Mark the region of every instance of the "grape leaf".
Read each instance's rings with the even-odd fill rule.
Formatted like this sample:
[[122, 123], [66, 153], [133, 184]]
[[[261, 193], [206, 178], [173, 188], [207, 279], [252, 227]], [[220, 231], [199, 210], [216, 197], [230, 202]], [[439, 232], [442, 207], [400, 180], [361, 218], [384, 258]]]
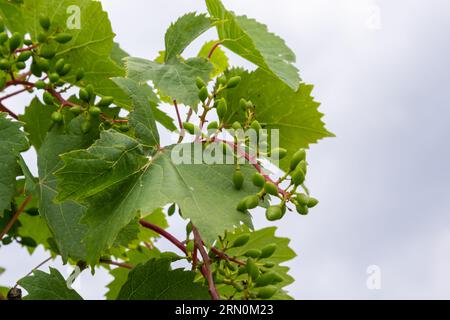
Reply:
[[242, 98], [252, 101], [255, 106], [256, 119], [266, 128], [270, 130], [275, 129], [279, 129], [280, 146], [288, 150], [288, 156], [280, 162], [281, 168], [286, 170], [288, 166], [290, 156], [300, 148], [305, 148], [323, 138], [328, 137], [334, 137], [334, 135], [327, 130], [322, 120], [323, 114], [317, 110], [321, 103], [315, 102], [311, 94], [313, 87], [312, 85], [301, 84], [298, 90], [294, 91], [281, 81], [259, 69], [254, 72], [249, 73], [240, 69], [235, 69], [230, 72], [233, 75], [239, 74], [242, 79], [240, 85], [235, 89], [224, 92], [222, 96], [227, 99], [229, 108], [225, 120], [229, 125], [236, 121], [244, 122], [245, 118], [244, 112], [239, 105], [239, 100]]
[[[215, 48], [213, 53], [209, 60], [212, 64], [214, 68], [214, 71], [211, 77], [215, 77], [223, 73], [229, 66], [228, 58], [223, 50], [219, 47]], [[212, 49], [219, 41], [210, 41], [205, 43], [201, 49], [198, 54], [199, 57], [202, 57], [207, 59]]]
[[85, 248], [81, 241], [86, 231], [86, 226], [80, 224], [79, 221], [86, 209], [84, 206], [72, 201], [66, 201], [62, 203], [55, 203], [53, 201], [57, 194], [56, 189], [56, 179], [52, 173], [63, 165], [59, 155], [73, 150], [87, 148], [94, 140], [98, 134], [93, 130], [88, 134], [82, 134], [80, 127], [84, 117], [80, 116], [69, 123], [67, 130], [62, 127], [56, 127], [48, 133], [38, 153], [39, 191], [39, 211], [41, 215], [46, 221], [50, 229], [54, 235], [63, 259], [66, 260], [68, 256], [78, 259], [83, 259], [85, 256]]
[[29, 106], [25, 108], [25, 112], [24, 115], [20, 116], [20, 120], [25, 123], [24, 128], [25, 132], [29, 133], [29, 138], [31, 145], [35, 147], [37, 151], [41, 146], [44, 140], [47, 133], [52, 125], [51, 114], [57, 110], [56, 106], [50, 106], [42, 104], [40, 100], [36, 96], [31, 102]]
[[26, 26], [23, 22], [23, 16], [21, 8], [20, 3], [6, 0], [0, 0], [0, 15], [3, 19], [4, 22], [8, 29], [23, 34], [27, 34]]
[[[275, 237], [276, 227], [269, 227], [254, 231], [249, 230], [246, 226], [241, 226], [233, 231], [232, 233], [227, 233], [225, 240], [231, 243], [238, 237], [244, 233], [250, 235], [250, 239], [244, 246], [229, 248], [226, 252], [229, 256], [238, 257], [242, 259], [247, 251], [251, 249], [261, 249], [270, 244], [276, 244], [277, 247], [272, 256], [257, 261], [262, 264], [270, 261], [276, 265], [269, 269], [268, 270], [278, 273], [284, 280], [275, 285], [281, 290], [271, 299], [288, 299], [290, 298], [282, 288], [292, 283], [295, 280], [288, 274], [289, 268], [281, 265], [283, 263], [296, 257], [295, 253], [289, 246], [290, 239]], [[227, 292], [229, 288], [225, 286], [218, 286], [219, 291]]]
[[26, 300], [83, 300], [81, 296], [74, 290], [67, 287], [66, 281], [59, 271], [53, 268], [50, 268], [50, 274], [38, 270], [34, 270], [33, 275], [24, 278], [18, 281], [18, 284], [24, 288], [29, 294], [23, 298]]
[[[85, 72], [85, 76], [82, 81], [83, 85], [91, 84], [99, 95], [106, 96], [113, 96], [118, 104], [125, 107], [129, 106], [129, 100], [109, 78], [124, 76], [125, 71], [111, 59], [111, 53], [114, 45], [113, 41], [114, 35], [106, 12], [102, 10], [102, 5], [99, 1], [83, 0], [76, 1], [70, 0], [24, 0], [23, 13], [31, 37], [35, 39], [42, 29], [39, 23], [40, 16], [48, 16], [51, 20], [51, 31], [57, 30], [71, 34], [74, 38], [66, 44], [57, 45], [57, 58], [64, 58], [66, 62], [72, 64], [72, 71], [63, 79], [75, 84], [75, 74], [78, 69], [83, 68]], [[76, 5], [80, 10], [80, 28], [68, 28], [67, 24], [71, 15], [67, 10], [71, 5]]]
[[[53, 237], [53, 236], [46, 223], [44, 219], [40, 215], [32, 216], [28, 214], [22, 214], [19, 219], [20, 224], [17, 230], [18, 235], [21, 237], [27, 237], [33, 239], [37, 245], [43, 245], [44, 248], [48, 250], [53, 249], [48, 240]], [[27, 247], [28, 253], [33, 253], [35, 249], [34, 247]]]
[[131, 98], [133, 109], [129, 116], [129, 126], [134, 129], [135, 135], [138, 141], [145, 145], [154, 147], [159, 144], [159, 135], [154, 117], [148, 96], [145, 92], [143, 86], [141, 86], [136, 82], [130, 79], [124, 78], [114, 78], [113, 81]]
[[297, 90], [300, 82], [297, 68], [293, 64], [295, 61], [295, 55], [282, 39], [267, 30], [266, 26], [256, 21], [245, 16], [237, 16], [230, 11], [226, 10], [220, 0], [206, 0], [207, 7], [212, 17], [218, 20], [216, 24], [219, 37], [223, 45], [232, 51], [260, 67], [261, 69], [274, 74], [294, 90]]
[[193, 281], [197, 273], [190, 271], [185, 271], [181, 269], [170, 270], [170, 265], [171, 261], [168, 259], [150, 259], [147, 263], [136, 266], [129, 274], [127, 281], [121, 289], [118, 296], [117, 300], [209, 300], [210, 298], [207, 287]]
[[197, 77], [202, 78], [205, 82], [209, 81], [213, 68], [212, 64], [204, 58], [198, 57], [182, 61], [179, 59], [173, 59], [164, 64], [139, 58], [126, 58], [127, 77], [141, 83], [151, 80], [163, 95], [169, 96], [180, 103], [188, 105], [196, 109], [199, 101], [198, 94], [199, 90], [196, 86], [195, 82]]
[[197, 15], [194, 11], [194, 13], [189, 13], [181, 17], [167, 29], [165, 37], [165, 62], [175, 59], [184, 51], [186, 47], [202, 34], [211, 28], [211, 20], [204, 14]]
[[10, 207], [11, 200], [15, 192], [16, 182], [16, 176], [20, 174], [20, 169], [18, 163], [17, 164], [19, 154], [28, 148], [28, 142], [24, 132], [20, 130], [21, 124], [20, 122], [14, 122], [8, 119], [6, 113], [0, 112], [0, 193], [0, 213], [3, 213], [4, 210]]
[[[65, 164], [56, 174], [59, 181], [59, 201], [70, 199], [89, 204], [89, 209], [83, 220], [90, 228], [85, 240], [88, 246], [90, 263], [95, 261], [101, 251], [111, 246], [119, 231], [129, 223], [139, 211], [144, 216], [169, 203], [176, 202], [181, 209], [184, 218], [192, 220], [199, 230], [207, 243], [211, 243], [225, 229], [230, 229], [242, 222], [251, 225], [251, 220], [249, 215], [237, 211], [236, 207], [241, 198], [247, 195], [256, 193], [257, 189], [249, 182], [245, 183], [243, 190], [238, 191], [233, 188], [232, 177], [235, 169], [235, 165], [175, 164], [172, 160], [172, 147], [165, 148], [154, 155], [150, 160], [145, 162], [136, 141], [119, 133], [110, 131], [102, 133], [102, 138], [86, 151], [75, 151], [61, 156]], [[184, 144], [179, 148], [191, 153], [189, 160], [193, 163], [194, 152], [194, 144]], [[249, 181], [254, 169], [247, 166], [242, 166], [242, 171]], [[112, 145], [117, 148], [101, 148], [96, 145]]]
[[[115, 279], [107, 285], [109, 290], [106, 294], [106, 298], [109, 300], [113, 300], [117, 299], [117, 297], [122, 287], [127, 281], [130, 269], [122, 268], [115, 268], [110, 271], [111, 276]], [[153, 258], [160, 258], [160, 252], [156, 248], [149, 250], [146, 248], [139, 247], [139, 248], [135, 250], [131, 250], [126, 253], [125, 262], [133, 266], [137, 266], [139, 264], [144, 263]]]

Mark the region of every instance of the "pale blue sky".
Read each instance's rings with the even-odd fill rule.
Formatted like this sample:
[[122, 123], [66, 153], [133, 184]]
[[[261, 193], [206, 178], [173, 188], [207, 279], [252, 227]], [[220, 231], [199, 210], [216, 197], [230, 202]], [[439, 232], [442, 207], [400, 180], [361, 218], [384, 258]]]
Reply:
[[[443, 0], [374, 1], [366, 0], [223, 0], [227, 7], [266, 23], [272, 31], [282, 36], [297, 54], [299, 68], [304, 81], [316, 85], [313, 94], [320, 103], [327, 127], [338, 136], [312, 146], [310, 153], [309, 187], [322, 203], [307, 217], [290, 215], [279, 223], [279, 235], [291, 238], [293, 247], [299, 256], [288, 264], [297, 282], [288, 289], [298, 299], [325, 298], [450, 298], [450, 249], [449, 184], [450, 90], [450, 44], [450, 2]], [[111, 18], [118, 41], [131, 55], [152, 58], [163, 48], [163, 34], [170, 23], [185, 12], [206, 10], [203, 1], [163, 0], [108, 0], [102, 1]], [[31, 257], [16, 247], [0, 250], [0, 265], [8, 269], [0, 279], [0, 284], [10, 284], [28, 272], [32, 267], [47, 257], [41, 250]], [[100, 298], [109, 279], [107, 274], [100, 271], [94, 279], [87, 273], [82, 276], [79, 290], [85, 298]], [[366, 267], [374, 264], [381, 268], [381, 290], [368, 290], [366, 286]], [[257, 228], [269, 225], [260, 215], [255, 214]], [[182, 234], [184, 227], [172, 220], [174, 233]], [[200, 39], [187, 53], [194, 53], [202, 43]], [[201, 39], [211, 39], [215, 33], [211, 31]], [[233, 61], [241, 65], [243, 61], [233, 56]], [[169, 244], [161, 241], [163, 248], [171, 248]]]

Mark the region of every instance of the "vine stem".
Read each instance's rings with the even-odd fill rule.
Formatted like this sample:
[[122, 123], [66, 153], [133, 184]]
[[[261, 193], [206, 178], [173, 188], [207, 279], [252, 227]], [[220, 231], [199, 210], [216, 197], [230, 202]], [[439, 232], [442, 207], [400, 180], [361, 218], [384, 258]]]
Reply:
[[[212, 278], [212, 274], [210, 268], [210, 261], [208, 255], [205, 250], [203, 246], [201, 238], [200, 239], [200, 246], [198, 242], [196, 245], [200, 252], [204, 261], [201, 267], [201, 272], [203, 276], [208, 282], [209, 288], [210, 293], [213, 300], [218, 300], [219, 296], [216, 289]], [[142, 226], [152, 230], [159, 234], [168, 240], [182, 251], [186, 255], [188, 254], [185, 245], [170, 233], [158, 226], [141, 219], [139, 222]], [[204, 254], [206, 254], [206, 260], [204, 255]], [[207, 262], [205, 261], [209, 261], [209, 265]], [[200, 236], [198, 233], [198, 237]]]
[[19, 53], [27, 51], [30, 51], [37, 48], [39, 46], [36, 44], [31, 46], [30, 46], [15, 50], [15, 53]]
[[208, 60], [210, 60], [211, 59], [213, 54], [215, 51], [222, 43], [220, 41], [215, 44], [214, 45], [211, 49], [208, 55]]
[[10, 110], [5, 106], [4, 106], [2, 102], [0, 100], [0, 111], [6, 112], [7, 113], [13, 118], [16, 120], [18, 120], [18, 116], [13, 112]]
[[219, 300], [220, 298], [215, 285], [212, 274], [211, 267], [211, 261], [204, 247], [200, 234], [195, 226], [193, 226], [193, 228], [194, 240], [202, 257], [203, 260], [202, 269], [204, 269], [204, 275], [208, 283], [209, 287], [209, 291], [213, 300]]
[[[52, 259], [51, 255], [50, 257], [46, 259], [33, 268], [31, 271], [26, 274], [23, 278], [30, 276], [33, 272], [41, 267], [51, 260], [52, 260]], [[14, 287], [15, 288], [17, 288], [18, 284], [17, 282]]]
[[113, 265], [124, 268], [128, 269], [132, 269], [135, 267], [131, 265], [126, 263], [122, 263], [114, 261], [107, 259], [100, 259], [100, 262], [106, 264]]
[[211, 250], [214, 254], [216, 254], [219, 258], [230, 261], [234, 262], [242, 266], [246, 265], [246, 263], [242, 261], [235, 258], [229, 256], [222, 251], [214, 247], [212, 247]]
[[30, 201], [31, 201], [32, 197], [30, 194], [22, 203], [18, 210], [16, 212], [0, 234], [0, 241], [3, 237], [3, 236], [7, 234], [11, 228], [15, 223]]

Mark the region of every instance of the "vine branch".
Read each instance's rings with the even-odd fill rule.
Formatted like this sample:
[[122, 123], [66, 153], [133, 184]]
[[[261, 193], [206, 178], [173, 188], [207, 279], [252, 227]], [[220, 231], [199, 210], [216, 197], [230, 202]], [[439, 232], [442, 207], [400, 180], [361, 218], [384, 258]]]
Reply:
[[22, 203], [18, 210], [16, 212], [0, 234], [0, 240], [2, 239], [4, 235], [6, 235], [15, 223], [30, 201], [31, 201], [32, 197], [30, 194]]
[[131, 265], [130, 264], [118, 262], [107, 259], [100, 259], [100, 262], [105, 264], [112, 265], [128, 269], [132, 269], [135, 267]]

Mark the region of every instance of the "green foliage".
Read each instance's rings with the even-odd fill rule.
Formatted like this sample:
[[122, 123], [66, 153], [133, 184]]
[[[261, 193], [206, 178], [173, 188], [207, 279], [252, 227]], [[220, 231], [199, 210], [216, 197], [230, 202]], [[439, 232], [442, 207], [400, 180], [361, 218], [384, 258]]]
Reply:
[[[170, 25], [165, 35], [165, 48], [154, 61], [129, 56], [114, 40], [111, 24], [99, 1], [89, 0], [34, 0], [12, 1], [0, 0], [0, 217], [1, 247], [17, 242], [31, 254], [40, 245], [55, 258], [60, 256], [65, 264], [108, 269], [114, 279], [108, 286], [107, 299], [290, 299], [284, 288], [293, 282], [284, 263], [295, 257], [287, 239], [275, 237], [275, 227], [253, 230], [252, 215], [264, 208], [269, 223], [290, 214], [308, 215], [319, 204], [306, 187], [309, 165], [305, 149], [322, 138], [334, 136], [325, 127], [318, 104], [311, 96], [312, 86], [300, 82], [293, 53], [281, 38], [269, 32], [265, 25], [225, 9], [219, 0], [206, 0], [209, 14], [189, 12]], [[81, 295], [66, 286], [66, 281], [56, 269], [50, 268], [50, 274], [38, 270], [17, 282], [28, 294], [24, 299], [79, 300]], [[218, 40], [206, 41], [195, 57], [183, 57], [186, 48], [213, 26], [218, 30]], [[225, 47], [259, 67], [253, 72], [230, 66]], [[186, 235], [178, 239], [170, 233], [167, 216], [186, 224]], [[9, 98], [21, 94], [31, 97], [23, 114], [16, 114], [17, 106], [11, 105]], [[158, 250], [160, 237], [165, 237], [179, 249], [179, 255]], [[265, 157], [286, 172], [279, 177], [265, 170]], [[37, 178], [24, 153], [30, 148], [37, 156]], [[74, 4], [80, 9], [80, 29], [69, 25], [77, 22], [67, 9]], [[275, 146], [263, 139], [279, 129], [280, 145]], [[180, 136], [168, 146], [161, 126]], [[171, 263], [181, 259], [192, 266], [185, 269], [171, 269]], [[168, 103], [175, 109], [173, 117], [161, 110], [162, 103]], [[252, 145], [248, 134], [255, 130], [258, 145]], [[0, 288], [4, 296], [7, 288]]]
[[200, 284], [194, 282], [195, 273], [190, 271], [185, 271], [181, 269], [170, 270], [170, 264], [171, 260], [163, 258], [161, 259], [150, 259], [144, 264], [139, 265], [130, 272], [126, 283], [122, 286], [117, 299], [122, 300], [204, 300], [209, 298], [208, 289]]
[[32, 275], [19, 280], [18, 284], [28, 291], [28, 295], [23, 298], [27, 300], [82, 300], [81, 296], [74, 290], [68, 288], [66, 281], [62, 275], [54, 268], [50, 268], [50, 274], [38, 270], [34, 271]]

